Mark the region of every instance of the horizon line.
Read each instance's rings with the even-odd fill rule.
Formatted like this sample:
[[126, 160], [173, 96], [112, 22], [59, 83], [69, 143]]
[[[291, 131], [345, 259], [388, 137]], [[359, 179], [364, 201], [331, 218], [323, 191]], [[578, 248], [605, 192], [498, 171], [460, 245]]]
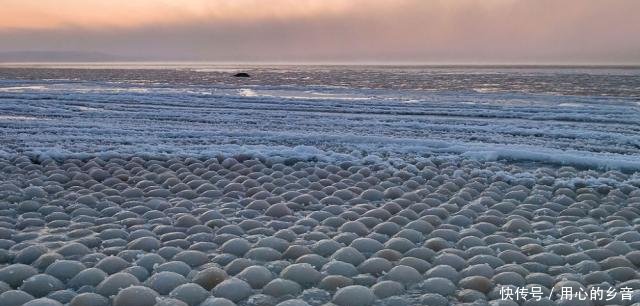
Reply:
[[566, 62], [472, 62], [474, 61], [446, 62], [410, 61], [249, 61], [219, 61], [197, 60], [154, 60], [98, 61], [6, 61], [0, 60], [0, 67], [6, 68], [17, 67], [25, 67], [70, 66], [112, 66], [121, 65], [126, 66], [130, 65], [147, 66], [174, 66], [207, 65], [232, 66], [414, 66], [447, 67], [463, 66], [470, 67], [571, 67], [640, 67], [640, 62], [634, 63], [600, 62], [576, 62], [572, 63]]

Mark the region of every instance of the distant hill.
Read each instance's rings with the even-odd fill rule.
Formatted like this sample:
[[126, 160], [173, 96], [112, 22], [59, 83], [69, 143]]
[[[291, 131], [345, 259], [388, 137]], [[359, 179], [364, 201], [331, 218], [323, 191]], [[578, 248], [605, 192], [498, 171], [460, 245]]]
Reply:
[[91, 62], [114, 61], [126, 60], [126, 58], [105, 53], [97, 52], [65, 51], [14, 51], [10, 52], [0, 52], [0, 62]]

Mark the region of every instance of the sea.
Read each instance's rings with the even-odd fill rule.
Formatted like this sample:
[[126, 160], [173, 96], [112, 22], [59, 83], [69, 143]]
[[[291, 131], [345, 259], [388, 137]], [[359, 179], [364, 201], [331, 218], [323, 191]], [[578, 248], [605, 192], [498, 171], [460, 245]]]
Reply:
[[[615, 169], [634, 172], [640, 170], [640, 67], [628, 66], [436, 66], [322, 65], [270, 65], [182, 63], [32, 63], [30, 64], [0, 64], [0, 155], [24, 154], [36, 157], [56, 157], [106, 155], [185, 155], [240, 154], [323, 159], [360, 159], [383, 160], [435, 156], [537, 164], [566, 165], [591, 169]], [[249, 73], [249, 78], [233, 77], [238, 72]]]

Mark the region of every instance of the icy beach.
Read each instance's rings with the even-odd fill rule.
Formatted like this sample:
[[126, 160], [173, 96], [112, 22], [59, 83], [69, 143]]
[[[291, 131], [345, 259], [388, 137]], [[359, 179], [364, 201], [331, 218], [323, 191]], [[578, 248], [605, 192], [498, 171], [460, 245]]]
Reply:
[[[619, 67], [508, 67], [226, 66], [132, 67], [104, 66], [26, 67], [0, 68], [0, 306], [39, 305], [151, 306], [155, 305], [238, 306], [566, 305], [633, 305], [640, 302], [640, 201], [640, 69]], [[581, 291], [588, 293], [604, 289], [602, 299], [579, 300]], [[535, 295], [505, 297], [505, 292], [540, 292]], [[249, 72], [251, 78], [232, 78], [236, 72]], [[617, 293], [608, 300], [607, 290]]]

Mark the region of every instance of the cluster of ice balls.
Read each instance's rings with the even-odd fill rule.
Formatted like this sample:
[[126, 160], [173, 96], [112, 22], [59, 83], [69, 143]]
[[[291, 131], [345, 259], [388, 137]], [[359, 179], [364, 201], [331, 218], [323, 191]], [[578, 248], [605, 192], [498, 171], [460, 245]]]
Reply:
[[[483, 302], [492, 305], [519, 305], [515, 302], [501, 300], [500, 286], [542, 287], [545, 294], [562, 286], [588, 289], [595, 286], [640, 289], [637, 269], [640, 265], [640, 190], [625, 173], [581, 171], [568, 167], [527, 170], [513, 165], [472, 161], [410, 160], [398, 165], [291, 161], [281, 163], [247, 157], [199, 159], [194, 158], [146, 159], [137, 157], [101, 159], [32, 160], [23, 156], [0, 161], [0, 305], [140, 306], [167, 305], [187, 306], [425, 305], [437, 306]], [[565, 183], [588, 173], [617, 184], [591, 186]], [[535, 302], [529, 301], [523, 305], [574, 305], [554, 297]], [[613, 300], [604, 304], [629, 305], [640, 301], [638, 294], [630, 301]]]

